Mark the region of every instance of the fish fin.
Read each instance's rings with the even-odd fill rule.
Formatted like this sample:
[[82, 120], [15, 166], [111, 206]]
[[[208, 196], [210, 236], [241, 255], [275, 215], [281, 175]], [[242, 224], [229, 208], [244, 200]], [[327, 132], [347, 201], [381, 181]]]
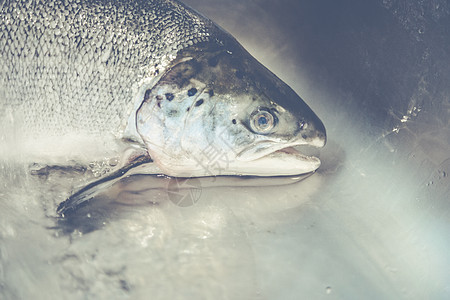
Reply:
[[57, 209], [57, 213], [64, 217], [65, 216], [70, 214], [75, 211], [81, 206], [85, 205], [102, 191], [110, 187], [122, 178], [129, 175], [129, 171], [133, 170], [133, 169], [143, 165], [152, 164], [153, 160], [147, 155], [143, 155], [136, 157], [127, 165], [109, 175], [104, 177], [85, 186], [74, 193], [70, 197], [64, 201], [60, 203]]

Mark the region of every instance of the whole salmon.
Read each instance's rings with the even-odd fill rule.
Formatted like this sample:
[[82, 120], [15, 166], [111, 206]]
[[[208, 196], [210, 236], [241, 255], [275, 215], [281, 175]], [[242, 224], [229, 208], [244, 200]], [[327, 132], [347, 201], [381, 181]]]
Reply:
[[128, 170], [137, 157], [145, 156], [154, 163], [147, 165], [151, 172], [177, 176], [242, 175], [270, 176], [304, 174], [315, 170], [321, 165], [318, 158], [302, 154], [293, 147], [306, 144], [321, 147], [326, 143], [324, 124], [295, 92], [257, 61], [231, 36], [208, 19], [179, 2], [170, 0], [105, 0], [23, 1], [1, 0], [0, 6], [0, 152], [3, 158], [25, 159], [44, 163], [63, 164], [72, 161], [89, 164], [107, 161], [117, 169]]

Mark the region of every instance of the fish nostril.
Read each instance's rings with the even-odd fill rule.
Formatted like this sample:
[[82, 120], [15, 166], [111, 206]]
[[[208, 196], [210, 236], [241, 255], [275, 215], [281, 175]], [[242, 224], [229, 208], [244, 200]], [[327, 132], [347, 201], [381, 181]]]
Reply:
[[299, 121], [299, 124], [298, 122], [300, 130], [304, 130], [307, 129], [308, 125], [308, 123], [306, 121], [303, 120]]

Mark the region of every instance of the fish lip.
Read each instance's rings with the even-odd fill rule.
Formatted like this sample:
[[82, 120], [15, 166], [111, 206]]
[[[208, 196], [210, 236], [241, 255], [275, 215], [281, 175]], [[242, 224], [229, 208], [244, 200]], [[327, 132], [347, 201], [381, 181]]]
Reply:
[[[254, 170], [253, 175], [260, 176], [272, 176], [295, 175], [300, 175], [316, 171], [321, 164], [320, 159], [314, 156], [309, 156], [304, 154], [294, 147], [305, 145], [315, 146], [304, 142], [299, 142], [299, 141], [286, 144], [280, 144], [270, 141], [263, 141], [246, 148], [236, 156], [236, 160], [240, 162], [242, 167], [249, 166]], [[259, 151], [258, 152], [258, 148], [263, 150]]]
[[270, 153], [255, 160], [258, 160], [266, 158], [267, 158], [271, 156], [280, 155], [284, 155], [293, 156], [297, 159], [307, 162], [317, 161], [320, 166], [320, 161], [316, 156], [310, 155], [306, 155], [301, 152], [293, 146], [290, 146], [283, 148]]
[[[242, 161], [250, 161], [259, 159], [263, 157], [279, 151], [287, 153], [295, 153], [291, 150], [295, 150], [298, 154], [302, 154], [297, 150], [293, 147], [304, 145], [308, 145], [306, 142], [302, 142], [280, 143], [272, 141], [267, 141], [267, 140], [251, 144], [251, 145], [245, 148], [236, 155], [236, 159]], [[312, 146], [317, 146], [313, 144]], [[306, 157], [306, 155], [302, 155]]]

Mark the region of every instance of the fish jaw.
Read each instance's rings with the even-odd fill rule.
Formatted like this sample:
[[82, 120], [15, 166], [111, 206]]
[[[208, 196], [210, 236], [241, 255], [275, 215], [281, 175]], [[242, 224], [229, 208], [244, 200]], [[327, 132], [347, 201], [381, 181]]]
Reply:
[[[292, 176], [303, 175], [315, 172], [319, 167], [321, 163], [319, 158], [302, 154], [301, 152], [292, 147], [287, 147], [267, 154], [254, 159], [244, 161], [234, 157], [232, 152], [224, 153], [213, 160], [188, 159], [185, 158], [182, 163], [175, 159], [170, 160], [167, 158], [160, 157], [154, 160], [163, 172], [169, 176], [180, 177], [228, 176], [255, 176], [262, 177], [285, 176]], [[160, 166], [161, 161], [166, 163]]]
[[[318, 157], [302, 155], [299, 151], [295, 154], [285, 152], [284, 150], [280, 150], [260, 158], [249, 161], [243, 161], [223, 159], [210, 164], [196, 160], [184, 160], [182, 164], [178, 164], [178, 161], [174, 160], [172, 165], [167, 159], [156, 158], [155, 163], [164, 174], [175, 177], [197, 177], [220, 176], [251, 176], [262, 177], [285, 176], [297, 176], [309, 174], [315, 172], [319, 167], [321, 163]], [[160, 164], [164, 161], [164, 165]]]
[[273, 152], [253, 160], [245, 161], [241, 161], [235, 160], [236, 164], [229, 164], [229, 170], [237, 174], [243, 175], [264, 176], [288, 176], [308, 174], [308, 173], [315, 172], [319, 167], [321, 163], [319, 158], [312, 156], [308, 156], [304, 155], [300, 152], [292, 147], [288, 147]]
[[236, 165], [230, 164], [230, 168], [235, 172], [244, 175], [269, 176], [300, 175], [316, 171], [320, 167], [321, 163], [320, 159], [314, 156], [309, 156], [302, 153], [297, 148], [300, 146], [306, 145], [319, 148], [325, 146], [325, 139], [322, 135], [306, 143], [303, 141], [298, 141], [286, 144], [272, 141], [262, 141], [254, 143], [236, 155]]

